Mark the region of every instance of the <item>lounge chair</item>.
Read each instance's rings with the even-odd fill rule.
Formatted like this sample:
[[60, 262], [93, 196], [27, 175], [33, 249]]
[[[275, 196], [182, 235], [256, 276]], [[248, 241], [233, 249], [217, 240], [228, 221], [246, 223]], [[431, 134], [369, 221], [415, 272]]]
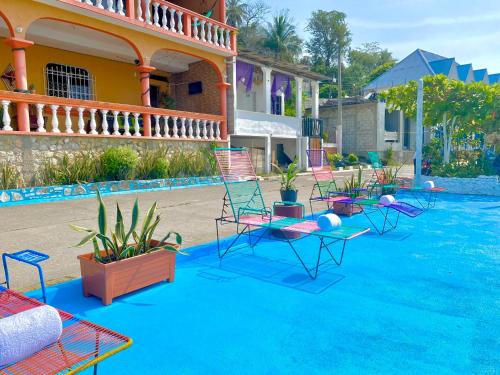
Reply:
[[[248, 238], [248, 245], [253, 249], [266, 234], [274, 230], [278, 230], [301, 235], [298, 239], [287, 236], [273, 237], [273, 240], [287, 242], [311, 279], [316, 279], [320, 265], [332, 260], [338, 265], [341, 265], [347, 241], [351, 240], [369, 231], [369, 228], [342, 226], [338, 229], [326, 232], [320, 230], [316, 222], [302, 218], [289, 218], [278, 216], [274, 216], [270, 208], [265, 204], [260, 185], [252, 164], [247, 150], [243, 148], [219, 148], [214, 151], [217, 162], [226, 189], [226, 193], [223, 199], [223, 207], [221, 216], [215, 219], [216, 223], [218, 250], [219, 259], [223, 259], [225, 255], [241, 247], [237, 243], [241, 236], [246, 234]], [[298, 247], [293, 244], [297, 241], [307, 236], [313, 236], [319, 239], [316, 262], [312, 269], [305, 264]], [[225, 249], [221, 249], [221, 243], [219, 233], [219, 225], [236, 224], [236, 236]], [[341, 244], [341, 253], [338, 259], [334, 256], [330, 247], [336, 243]], [[321, 256], [324, 250], [328, 253], [329, 259], [322, 263]], [[311, 248], [303, 250], [311, 252]], [[252, 230], [256, 228], [262, 230]]]
[[318, 202], [325, 202], [328, 210], [332, 210], [334, 203], [349, 197], [346, 197], [344, 193], [339, 192], [335, 181], [332, 167], [330, 164], [325, 150], [321, 149], [311, 149], [306, 151], [308, 158], [309, 165], [312, 170], [315, 181], [311, 193], [309, 200], [311, 213], [314, 217], [313, 203]]
[[[63, 323], [63, 331], [59, 340], [55, 343], [46, 347], [27, 358], [18, 362], [0, 368], [0, 374], [25, 374], [36, 375], [59, 374], [74, 374], [94, 366], [94, 374], [97, 374], [97, 364], [107, 358], [127, 348], [132, 344], [132, 340], [127, 337], [87, 321], [81, 320], [66, 312], [59, 311], [60, 316]], [[27, 310], [43, 305], [43, 303], [0, 286], [0, 319]]]
[[410, 186], [400, 186], [398, 190], [407, 192], [411, 195], [420, 206], [423, 210], [434, 208], [436, 203], [438, 194], [446, 192], [448, 189], [441, 187], [425, 188], [421, 186], [414, 187]]

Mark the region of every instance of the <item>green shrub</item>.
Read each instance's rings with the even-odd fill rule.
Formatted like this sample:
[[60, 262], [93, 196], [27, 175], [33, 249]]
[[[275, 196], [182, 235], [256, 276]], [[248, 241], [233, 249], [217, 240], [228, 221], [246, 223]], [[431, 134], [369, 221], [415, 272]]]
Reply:
[[335, 154], [327, 154], [327, 156], [331, 166], [334, 167], [339, 167], [343, 160], [343, 156], [342, 155], [338, 153], [333, 153]]
[[23, 181], [20, 173], [17, 168], [8, 162], [0, 162], [0, 190], [14, 189], [24, 186]]
[[84, 183], [99, 181], [102, 174], [100, 164], [99, 155], [91, 151], [81, 151], [74, 154], [65, 153], [60, 156], [46, 159], [38, 173], [38, 181], [40, 185], [62, 185]]
[[460, 151], [453, 154], [451, 162], [444, 165], [440, 164], [434, 165], [432, 167], [432, 175], [444, 177], [451, 177], [472, 178], [481, 175], [490, 175], [494, 174], [492, 162], [486, 158], [483, 152], [479, 151]]
[[147, 150], [143, 152], [140, 156], [135, 172], [135, 178], [147, 180], [148, 179], [159, 179], [168, 177], [168, 165], [167, 156], [168, 152], [167, 148], [162, 147], [155, 150]]
[[385, 149], [382, 160], [384, 165], [394, 165], [395, 161], [394, 156], [394, 151], [392, 148], [392, 146], [388, 147], [390, 148]]
[[195, 151], [188, 151], [181, 149], [177, 149], [172, 152], [169, 158], [168, 167], [168, 176], [174, 178], [180, 177], [201, 176], [211, 176], [217, 174], [217, 168], [215, 158], [212, 147], [208, 147]]
[[125, 180], [133, 178], [133, 174], [138, 163], [138, 156], [136, 151], [128, 147], [118, 147], [114, 148], [109, 148], [101, 155], [100, 160], [104, 177], [110, 181], [116, 181]]
[[357, 164], [359, 160], [357, 155], [351, 153], [351, 154], [348, 155], [347, 159], [348, 163], [352, 165]]

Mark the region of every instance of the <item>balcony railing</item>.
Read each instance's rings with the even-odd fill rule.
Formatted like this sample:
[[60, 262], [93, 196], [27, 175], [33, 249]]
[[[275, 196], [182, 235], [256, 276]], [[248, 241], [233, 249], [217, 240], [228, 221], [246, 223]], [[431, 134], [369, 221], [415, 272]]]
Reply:
[[305, 136], [313, 138], [321, 138], [323, 133], [323, 120], [321, 119], [309, 118], [303, 118], [302, 123], [302, 135]]
[[0, 131], [8, 133], [17, 133], [12, 126], [12, 118], [17, 115], [13, 104], [26, 103], [30, 108], [30, 124], [34, 132], [55, 134], [124, 137], [140, 137], [144, 135], [144, 127], [146, 118], [151, 120], [151, 131], [152, 137], [160, 138], [194, 140], [221, 140], [221, 127], [225, 125], [223, 116], [121, 104], [92, 101], [87, 101], [4, 91], [0, 91]]
[[144, 27], [152, 29], [209, 46], [227, 51], [236, 52], [236, 29], [222, 22], [209, 18], [185, 8], [179, 6], [163, 0], [59, 0], [68, 3], [73, 3], [76, 5], [102, 13], [107, 13], [127, 19], [136, 24], [142, 24]]

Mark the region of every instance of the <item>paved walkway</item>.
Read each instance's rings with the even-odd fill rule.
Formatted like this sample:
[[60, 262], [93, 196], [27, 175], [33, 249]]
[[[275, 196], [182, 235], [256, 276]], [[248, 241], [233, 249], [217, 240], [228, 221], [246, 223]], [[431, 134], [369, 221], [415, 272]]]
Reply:
[[[0, 217], [2, 224], [2, 230], [0, 234], [0, 252], [11, 252], [27, 248], [39, 250], [50, 255], [50, 259], [44, 263], [44, 267], [47, 285], [79, 277], [80, 271], [77, 255], [91, 250], [91, 246], [80, 248], [73, 247], [82, 239], [82, 234], [74, 231], [69, 227], [69, 223], [90, 228], [97, 228], [97, 204], [95, 199], [85, 199], [6, 207], [0, 208]], [[185, 248], [207, 242], [216, 239], [214, 218], [221, 213], [221, 201], [224, 194], [224, 186], [216, 186], [166, 191], [139, 193], [140, 211], [142, 215], [157, 200], [158, 210], [163, 218], [157, 233], [164, 233], [171, 230], [177, 231], [183, 235]], [[38, 288], [38, 278], [31, 266], [11, 264], [12, 288], [22, 291]], [[115, 202], [119, 203], [125, 218], [126, 224], [130, 222], [131, 211], [136, 194], [107, 196], [104, 200], [108, 209], [109, 222], [114, 223], [115, 215]], [[299, 190], [299, 201], [307, 202], [314, 182], [311, 174], [298, 177], [296, 184]], [[279, 179], [261, 182], [268, 206], [279, 199]], [[233, 235], [234, 228], [228, 227], [222, 228], [221, 236]], [[350, 175], [350, 172], [336, 173], [338, 181]], [[0, 281], [4, 280], [2, 268]]]

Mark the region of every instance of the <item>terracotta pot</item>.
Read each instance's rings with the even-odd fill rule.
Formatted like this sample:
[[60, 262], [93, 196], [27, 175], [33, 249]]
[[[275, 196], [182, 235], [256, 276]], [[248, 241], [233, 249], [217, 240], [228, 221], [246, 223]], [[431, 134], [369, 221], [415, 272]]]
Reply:
[[334, 202], [333, 206], [333, 210], [335, 214], [347, 216], [351, 216], [355, 214], [359, 213], [363, 210], [358, 206], [352, 204], [346, 203], [344, 203]]
[[[158, 250], [153, 252], [114, 262], [105, 264], [95, 261], [93, 253], [79, 255], [82, 279], [83, 291], [84, 296], [94, 295], [101, 298], [104, 305], [108, 305], [112, 303], [113, 298], [135, 291], [162, 281], [174, 282], [176, 259], [176, 253], [170, 251]], [[152, 240], [150, 246], [157, 246], [160, 242]], [[102, 256], [106, 256], [105, 252], [101, 251]], [[169, 244], [177, 248], [180, 246]]]

